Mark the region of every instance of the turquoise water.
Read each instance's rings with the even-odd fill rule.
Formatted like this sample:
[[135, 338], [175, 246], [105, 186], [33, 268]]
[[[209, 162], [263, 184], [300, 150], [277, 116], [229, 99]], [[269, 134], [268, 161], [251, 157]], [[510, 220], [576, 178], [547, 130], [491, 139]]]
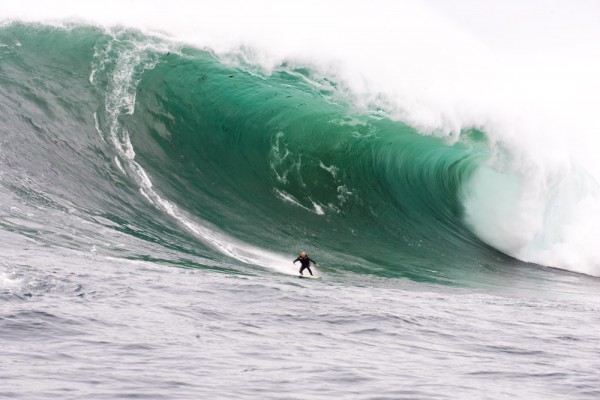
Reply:
[[[477, 239], [464, 225], [461, 186], [486, 158], [486, 149], [475, 141], [450, 145], [437, 138], [422, 135], [402, 122], [393, 121], [377, 110], [356, 110], [338, 93], [334, 83], [313, 75], [308, 68], [284, 66], [267, 77], [251, 66], [222, 62], [209, 52], [173, 46], [132, 32], [121, 32], [114, 37], [83, 27], [69, 31], [15, 26], [5, 29], [3, 42], [21, 42], [20, 52], [6, 55], [5, 79], [11, 89], [21, 93], [33, 87], [41, 92], [28, 99], [32, 107], [66, 120], [77, 113], [72, 130], [54, 129], [47, 133], [74, 150], [67, 162], [83, 157], [76, 144], [93, 153], [87, 160], [100, 176], [76, 176], [87, 186], [105, 185], [116, 188], [106, 190], [104, 196], [121, 197], [120, 190], [138, 191], [136, 170], [122, 175], [112, 160], [115, 156], [126, 168], [125, 143], [130, 140], [137, 164], [146, 172], [160, 196], [176, 204], [185, 214], [245, 242], [277, 253], [294, 254], [302, 249], [319, 253], [320, 259], [331, 268], [390, 277], [407, 277], [420, 280], [462, 280], [461, 273], [478, 273], [482, 259], [492, 264], [513, 262]], [[143, 212], [155, 213], [151, 203], [143, 205], [107, 215], [108, 220], [141, 219], [156, 226]], [[23, 82], [23, 75], [33, 66], [44, 69], [33, 78], [42, 82]], [[163, 237], [161, 228], [150, 227], [158, 237]], [[97, 202], [93, 195], [82, 201]]]
[[[375, 108], [358, 108], [344, 86], [306, 66], [284, 63], [268, 74], [239, 55], [227, 57], [127, 30], [102, 31], [84, 25], [63, 29], [13, 23], [0, 28], [1, 231], [5, 256], [0, 283], [6, 309], [1, 316], [2, 337], [10, 343], [2, 358], [34, 367], [7, 368], [3, 376], [15, 385], [0, 394], [8, 398], [56, 398], [77, 375], [73, 397], [121, 398], [123, 394], [155, 398], [195, 398], [199, 395], [280, 398], [279, 386], [285, 398], [319, 398], [336, 395], [349, 398], [595, 398], [597, 394], [597, 279], [512, 259], [481, 241], [465, 224], [464, 186], [490, 157], [485, 131], [467, 130], [455, 144], [427, 135]], [[303, 249], [319, 262], [320, 281], [297, 281], [291, 261]], [[44, 375], [38, 393], [28, 388], [30, 379]], [[295, 381], [296, 375], [308, 380], [325, 375], [317, 386]], [[28, 339], [28, 353], [19, 350], [22, 331]], [[40, 350], [34, 342], [45, 347], [40, 359], [28, 359]], [[117, 363], [114, 376], [101, 368]], [[61, 366], [63, 375], [44, 365]], [[161, 371], [161, 378], [153, 378], [151, 370]], [[94, 373], [104, 390], [95, 386]]]

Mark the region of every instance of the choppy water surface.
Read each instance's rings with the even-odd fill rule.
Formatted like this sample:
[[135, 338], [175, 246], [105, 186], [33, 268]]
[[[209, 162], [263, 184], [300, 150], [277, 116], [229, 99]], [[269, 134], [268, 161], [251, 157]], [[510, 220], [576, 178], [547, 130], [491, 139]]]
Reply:
[[47, 259], [47, 250], [36, 249], [25, 256], [38, 258], [37, 266], [3, 264], [0, 331], [2, 341], [1, 398], [45, 399], [68, 398], [307, 398], [506, 399], [511, 398], [546, 399], [595, 399], [599, 396], [598, 298], [561, 292], [555, 300], [546, 296], [502, 296], [474, 290], [455, 289], [403, 281], [369, 281], [365, 286], [347, 283], [342, 276], [318, 281], [266, 274], [236, 275], [67, 253]]

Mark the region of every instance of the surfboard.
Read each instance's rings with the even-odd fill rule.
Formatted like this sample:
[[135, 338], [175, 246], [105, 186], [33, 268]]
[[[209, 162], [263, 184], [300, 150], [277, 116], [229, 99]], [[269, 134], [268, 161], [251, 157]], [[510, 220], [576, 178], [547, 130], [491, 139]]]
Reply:
[[318, 276], [302, 275], [298, 275], [299, 278], [310, 279], [315, 279], [319, 280], [322, 279], [322, 276]]

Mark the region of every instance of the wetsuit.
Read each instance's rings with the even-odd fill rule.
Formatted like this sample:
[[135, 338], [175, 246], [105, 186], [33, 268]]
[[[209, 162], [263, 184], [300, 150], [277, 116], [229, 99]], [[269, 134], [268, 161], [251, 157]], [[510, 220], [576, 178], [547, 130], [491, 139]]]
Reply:
[[307, 268], [309, 272], [312, 277], [313, 274], [310, 268], [310, 264], [311, 262], [316, 265], [316, 262], [307, 256], [303, 258], [304, 257], [299, 256], [299, 257], [292, 262], [295, 263], [296, 261], [300, 261], [302, 265], [299, 271], [300, 274], [303, 275], [303, 270]]

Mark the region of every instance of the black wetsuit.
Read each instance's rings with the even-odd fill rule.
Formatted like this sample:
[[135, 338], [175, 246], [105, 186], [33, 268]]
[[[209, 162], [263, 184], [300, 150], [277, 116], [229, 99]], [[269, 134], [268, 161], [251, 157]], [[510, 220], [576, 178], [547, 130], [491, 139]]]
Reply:
[[307, 268], [309, 272], [312, 277], [313, 274], [310, 268], [310, 264], [311, 262], [316, 265], [316, 262], [307, 256], [303, 258], [300, 256], [292, 262], [296, 263], [294, 262], [299, 261], [300, 261], [302, 265], [299, 271], [302, 276], [303, 274], [303, 270]]

